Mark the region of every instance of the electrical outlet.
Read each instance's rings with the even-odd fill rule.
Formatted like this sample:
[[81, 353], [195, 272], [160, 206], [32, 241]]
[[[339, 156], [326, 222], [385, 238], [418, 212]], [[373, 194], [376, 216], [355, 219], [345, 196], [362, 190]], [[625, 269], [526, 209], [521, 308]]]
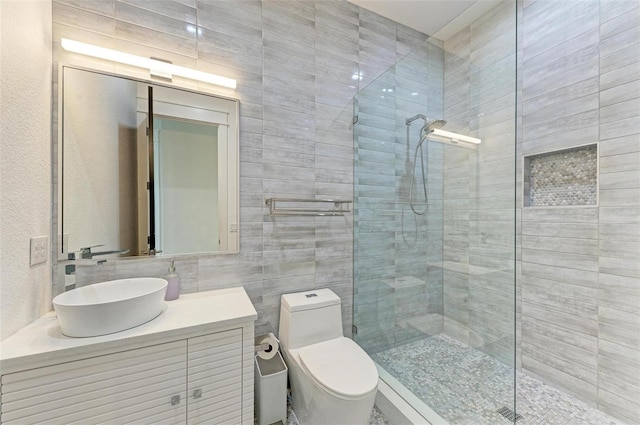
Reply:
[[40, 237], [34, 237], [30, 238], [30, 265], [34, 265], [47, 262], [48, 256], [48, 236], [44, 236]]

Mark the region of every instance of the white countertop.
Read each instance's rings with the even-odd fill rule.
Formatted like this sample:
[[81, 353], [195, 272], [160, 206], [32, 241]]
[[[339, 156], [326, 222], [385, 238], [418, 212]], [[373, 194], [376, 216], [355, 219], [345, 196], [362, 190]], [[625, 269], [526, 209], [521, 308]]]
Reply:
[[66, 337], [62, 333], [54, 311], [38, 319], [0, 343], [0, 371], [4, 373], [27, 367], [38, 367], [54, 358], [66, 361], [77, 355], [85, 356], [90, 352], [99, 355], [100, 351], [116, 349], [120, 346], [135, 344], [161, 343], [163, 338], [188, 337], [190, 333], [201, 332], [219, 327], [228, 327], [248, 321], [255, 321], [257, 313], [243, 287], [239, 287], [180, 295], [179, 299], [165, 302], [165, 308], [158, 317], [140, 326], [116, 333], [94, 337], [82, 338]]

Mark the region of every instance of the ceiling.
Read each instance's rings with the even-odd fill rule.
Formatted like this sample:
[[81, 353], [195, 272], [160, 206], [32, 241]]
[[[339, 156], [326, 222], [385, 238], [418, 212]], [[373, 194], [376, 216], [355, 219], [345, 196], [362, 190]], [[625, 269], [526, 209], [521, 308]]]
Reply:
[[501, 2], [492, 0], [348, 0], [355, 4], [426, 34], [445, 40]]

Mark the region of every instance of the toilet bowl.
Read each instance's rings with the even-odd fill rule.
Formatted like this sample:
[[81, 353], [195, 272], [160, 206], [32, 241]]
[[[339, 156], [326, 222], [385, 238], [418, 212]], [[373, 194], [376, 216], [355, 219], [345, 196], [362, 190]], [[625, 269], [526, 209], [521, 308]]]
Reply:
[[378, 383], [378, 374], [374, 363], [364, 350], [352, 340], [343, 336], [342, 328], [340, 298], [327, 288], [318, 290], [283, 295], [281, 299], [280, 325], [279, 334], [282, 352], [289, 367], [289, 376], [292, 389], [293, 409], [302, 425], [368, 425], [376, 396]]

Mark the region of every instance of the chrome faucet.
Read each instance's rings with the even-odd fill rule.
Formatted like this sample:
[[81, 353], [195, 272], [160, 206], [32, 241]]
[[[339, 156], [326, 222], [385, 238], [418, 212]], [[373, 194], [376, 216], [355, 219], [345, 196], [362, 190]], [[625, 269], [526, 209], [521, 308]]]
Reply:
[[88, 247], [80, 248], [80, 252], [73, 252], [68, 254], [68, 259], [70, 260], [87, 259], [91, 259], [96, 256], [115, 254], [125, 254], [129, 252], [129, 249], [121, 249], [104, 251], [94, 252], [91, 251], [92, 248], [100, 247], [105, 245], [95, 245]]
[[76, 288], [76, 267], [81, 266], [102, 265], [108, 261], [104, 259], [97, 260], [92, 257], [113, 254], [125, 254], [129, 252], [129, 249], [112, 250], [104, 251], [92, 252], [92, 248], [100, 247], [105, 245], [94, 245], [96, 246], [85, 247], [76, 252], [68, 253], [67, 258], [61, 262], [68, 262], [68, 264], [64, 264], [64, 279], [65, 291]]

